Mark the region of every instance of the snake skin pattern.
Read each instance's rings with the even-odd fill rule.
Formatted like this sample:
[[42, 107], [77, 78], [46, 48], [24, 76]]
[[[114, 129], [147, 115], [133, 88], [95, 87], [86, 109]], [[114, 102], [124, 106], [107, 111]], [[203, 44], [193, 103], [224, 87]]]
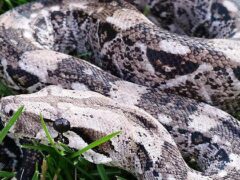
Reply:
[[[41, 111], [48, 122], [50, 130], [54, 119], [64, 117], [70, 121], [71, 129], [66, 134], [69, 140], [69, 146], [79, 149], [90, 142], [84, 139], [86, 135], [93, 140], [117, 130], [122, 130], [123, 134], [102, 147], [91, 155], [84, 154], [86, 158], [96, 163], [102, 163], [120, 167], [133, 173], [140, 179], [238, 179], [240, 175], [240, 123], [229, 114], [239, 113], [240, 95], [240, 53], [238, 52], [240, 32], [240, 5], [237, 1], [221, 0], [178, 0], [174, 1], [168, 0], [129, 1], [115, 0], [40, 0], [17, 8], [0, 16], [0, 73], [3, 82], [15, 90], [24, 93], [40, 92], [34, 94], [14, 96], [1, 99], [1, 111], [5, 116], [2, 121], [6, 122], [8, 118], [20, 105], [25, 104], [26, 111], [12, 132], [19, 134], [23, 137], [42, 138], [38, 116]], [[20, 149], [15, 148], [16, 153], [9, 151], [7, 143], [11, 142], [11, 138], [1, 146], [0, 156], [10, 158], [13, 162], [17, 157], [21, 160], [22, 153]], [[183, 158], [195, 158], [202, 172], [197, 172], [187, 166]], [[88, 62], [68, 54], [79, 54], [88, 52], [93, 52]], [[135, 8], [143, 10], [146, 6], [150, 11], [147, 18]], [[0, 168], [6, 166], [5, 160], [0, 160]], [[54, 86], [39, 90], [49, 85], [58, 85], [65, 89]], [[18, 166], [18, 161], [9, 163]]]

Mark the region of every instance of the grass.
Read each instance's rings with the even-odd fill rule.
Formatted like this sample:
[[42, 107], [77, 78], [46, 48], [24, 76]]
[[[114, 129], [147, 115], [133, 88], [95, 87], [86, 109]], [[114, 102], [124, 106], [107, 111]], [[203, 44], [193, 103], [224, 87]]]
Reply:
[[13, 115], [9, 121], [8, 125], [7, 123], [6, 125], [3, 129], [3, 130], [0, 131], [0, 144], [1, 144], [6, 136], [7, 136], [8, 132], [10, 129], [15, 123], [19, 117], [22, 113], [23, 111], [23, 107], [20, 107], [17, 112]]
[[30, 2], [30, 0], [0, 0], [0, 13], [5, 13], [3, 12], [7, 11], [12, 8], [28, 2]]
[[[131, 175], [119, 169], [105, 166], [100, 164], [99, 165], [95, 165], [89, 162], [83, 158], [82, 154], [106, 142], [120, 134], [122, 132], [115, 132], [100, 139], [91, 143], [87, 146], [80, 150], [76, 151], [70, 148], [66, 145], [60, 142], [55, 142], [51, 136], [44, 121], [42, 116], [40, 114], [40, 120], [43, 128], [45, 132], [47, 138], [50, 145], [41, 144], [37, 141], [33, 141], [33, 144], [28, 144], [22, 145], [22, 148], [38, 151], [43, 157], [42, 164], [36, 164], [35, 171], [32, 180], [58, 179], [62, 180], [66, 179], [70, 180], [85, 179], [95, 180], [96, 179], [106, 180], [115, 179], [123, 180], [129, 177], [133, 179]], [[19, 109], [12, 117], [6, 125], [3, 130], [0, 131], [0, 145], [6, 136], [8, 131], [14, 124], [22, 113], [24, 108], [20, 107]], [[10, 179], [17, 174], [13, 172], [0, 171], [0, 178], [5, 180]]]

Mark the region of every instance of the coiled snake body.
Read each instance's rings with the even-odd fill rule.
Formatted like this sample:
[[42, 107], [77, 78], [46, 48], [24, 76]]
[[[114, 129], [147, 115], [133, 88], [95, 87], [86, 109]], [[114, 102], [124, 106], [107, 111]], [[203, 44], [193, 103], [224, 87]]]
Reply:
[[[91, 161], [120, 167], [133, 173], [140, 179], [238, 179], [240, 171], [240, 123], [230, 115], [239, 111], [240, 95], [240, 54], [238, 50], [240, 33], [239, 11], [240, 5], [237, 1], [223, 0], [210, 1], [206, 0], [197, 1], [187, 0], [168, 1], [160, 0], [139, 1], [61, 0], [40, 0], [17, 8], [0, 16], [0, 73], [4, 82], [10, 87], [20, 92], [29, 93], [44, 89], [34, 94], [6, 97], [1, 100], [1, 111], [7, 117], [21, 105], [25, 106], [26, 110], [12, 131], [16, 134], [33, 138], [42, 138], [42, 131], [38, 119], [39, 111], [49, 120], [48, 125], [51, 130], [54, 119], [65, 118], [69, 120], [72, 128], [65, 134], [69, 139], [69, 146], [79, 149], [89, 143], [83, 138], [87, 136], [93, 140], [117, 130], [124, 131], [119, 137], [111, 140], [111, 144], [101, 147], [108, 155], [90, 151], [85, 157]], [[188, 167], [182, 157], [194, 157], [203, 172], [198, 172]], [[93, 52], [88, 62], [68, 54], [80, 54], [87, 52]], [[142, 9], [147, 6], [150, 10], [149, 19], [141, 13], [136, 8]], [[9, 155], [7, 147], [1, 146], [4, 157]], [[44, 88], [49, 85], [57, 85], [63, 88], [53, 86]], [[9, 118], [3, 118], [4, 122]]]

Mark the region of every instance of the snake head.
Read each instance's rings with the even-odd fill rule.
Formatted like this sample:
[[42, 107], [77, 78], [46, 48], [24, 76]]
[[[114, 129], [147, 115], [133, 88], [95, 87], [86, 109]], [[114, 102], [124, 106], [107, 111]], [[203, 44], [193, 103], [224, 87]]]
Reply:
[[[76, 149], [80, 149], [86, 146], [90, 143], [102, 137], [115, 131], [119, 131], [118, 127], [112, 128], [108, 127], [109, 123], [104, 126], [101, 118], [104, 115], [111, 117], [118, 114], [105, 110], [97, 110], [97, 107], [102, 103], [101, 100], [102, 95], [92, 92], [85, 92], [65, 90], [56, 86], [50, 86], [36, 93], [26, 95], [10, 96], [2, 98], [0, 105], [2, 122], [3, 124], [7, 123], [13, 114], [22, 106], [24, 106], [24, 111], [10, 131], [12, 133], [17, 137], [35, 139], [40, 140], [45, 143], [47, 142], [46, 135], [41, 124], [40, 115], [41, 114], [53, 139], [61, 141], [68, 145], [70, 147]], [[104, 163], [111, 162], [112, 159], [106, 156], [91, 150], [83, 156], [90, 161], [96, 163]], [[96, 104], [96, 106], [90, 106], [92, 100], [96, 100], [97, 98], [100, 104]], [[106, 118], [104, 119], [110, 121], [110, 118]]]
[[[18, 110], [20, 106], [24, 106], [24, 111], [10, 131], [19, 137], [25, 137], [43, 140], [47, 140], [46, 136], [41, 124], [40, 117], [41, 112], [51, 136], [55, 139], [61, 134], [68, 146], [76, 149], [80, 149], [86, 146], [90, 143], [114, 132], [121, 131], [120, 135], [112, 139], [95, 150], [91, 150], [84, 154], [84, 157], [91, 162], [109, 164], [119, 166], [127, 170], [133, 171], [136, 175], [140, 173], [135, 171], [141, 171], [141, 168], [137, 170], [135, 162], [143, 161], [142, 163], [146, 163], [150, 157], [153, 149], [158, 149], [159, 151], [153, 153], [153, 156], [159, 155], [161, 158], [161, 148], [164, 143], [172, 144], [173, 149], [177, 150], [177, 147], [171, 137], [158, 121], [144, 111], [134, 106], [127, 106], [116, 102], [106, 97], [94, 92], [88, 91], [83, 91], [65, 90], [56, 86], [50, 86], [36, 93], [25, 95], [10, 96], [1, 99], [0, 108], [2, 115], [2, 119], [3, 123], [7, 123], [11, 116]], [[146, 161], [143, 160], [142, 153], [138, 154], [140, 151], [147, 152], [144, 157]], [[126, 165], [126, 163], [131, 165]]]
[[[81, 149], [94, 141], [114, 132], [121, 131], [121, 134], [113, 138], [109, 141], [98, 147], [88, 151], [82, 155], [87, 159], [96, 164], [100, 163], [119, 167], [133, 173], [140, 179], [150, 179], [153, 177], [160, 177], [167, 178], [169, 175], [164, 172], [173, 172], [175, 179], [190, 179], [186, 177], [193, 173], [188, 174], [186, 170], [187, 168], [186, 164], [182, 158], [177, 146], [172, 138], [165, 128], [154, 118], [143, 110], [136, 107], [118, 103], [111, 99], [97, 93], [90, 91], [83, 91], [65, 90], [56, 86], [50, 86], [36, 93], [24, 95], [10, 96], [1, 99], [0, 105], [0, 109], [2, 113], [2, 119], [3, 123], [7, 123], [11, 116], [18, 110], [20, 106], [24, 106], [24, 111], [17, 122], [11, 130], [18, 137], [25, 137], [43, 140], [47, 140], [46, 136], [41, 124], [40, 117], [41, 112], [51, 136], [56, 140], [60, 133], [65, 142], [70, 148]], [[174, 166], [179, 167], [172, 170]], [[173, 153], [175, 156], [168, 156]], [[161, 168], [158, 167], [161, 163]]]

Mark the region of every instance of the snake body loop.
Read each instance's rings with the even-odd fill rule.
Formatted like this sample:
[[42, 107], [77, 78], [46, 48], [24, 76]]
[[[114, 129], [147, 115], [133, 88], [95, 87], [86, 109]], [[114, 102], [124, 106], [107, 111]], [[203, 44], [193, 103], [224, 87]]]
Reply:
[[[238, 179], [240, 170], [238, 166], [240, 157], [240, 123], [229, 114], [238, 113], [240, 101], [240, 54], [238, 49], [240, 45], [239, 39], [240, 35], [239, 27], [240, 6], [237, 2], [228, 0], [202, 1], [183, 0], [169, 1], [160, 0], [136, 1], [64, 0], [39, 0], [16, 8], [0, 16], [0, 73], [3, 82], [16, 91], [27, 93], [39, 92], [33, 94], [8, 97], [1, 100], [1, 110], [8, 118], [10, 110], [14, 112], [20, 105], [24, 104], [26, 108], [24, 115], [12, 131], [31, 138], [40, 138], [41, 132], [40, 125], [36, 120], [40, 110], [47, 119], [53, 121], [60, 118], [66, 118], [70, 123], [71, 127], [68, 133], [69, 146], [79, 148], [89, 143], [82, 138], [86, 135], [94, 140], [119, 128], [123, 130], [123, 135], [110, 142], [114, 145], [104, 147], [98, 152], [91, 152], [94, 158], [90, 160], [96, 163], [103, 163], [120, 167], [133, 173], [140, 179]], [[198, 172], [188, 167], [182, 158], [195, 158], [202, 172]], [[91, 52], [88, 62], [75, 56]], [[138, 10], [148, 9], [147, 18]], [[9, 154], [4, 146], [1, 152], [5, 157]], [[81, 116], [83, 112], [93, 116], [93, 119]], [[61, 113], [65, 109], [73, 114]], [[58, 85], [65, 89], [56, 86], [44, 88], [49, 85]], [[107, 152], [108, 156], [101, 154], [102, 150]], [[77, 147], [73, 143], [79, 142]], [[51, 122], [48, 126], [52, 128]], [[92, 127], [95, 122], [97, 126]]]

